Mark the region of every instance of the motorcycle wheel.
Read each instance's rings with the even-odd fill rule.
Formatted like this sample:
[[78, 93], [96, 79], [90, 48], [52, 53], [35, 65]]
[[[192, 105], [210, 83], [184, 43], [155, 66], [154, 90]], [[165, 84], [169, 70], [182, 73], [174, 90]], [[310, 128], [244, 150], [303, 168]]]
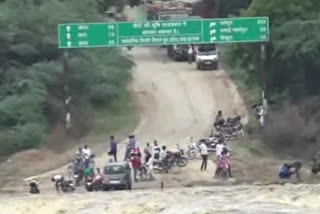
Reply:
[[93, 190], [92, 184], [91, 186], [85, 185], [87, 186], [85, 186], [87, 191], [90, 192], [94, 191]]
[[187, 153], [188, 159], [189, 159], [191, 160], [196, 159], [197, 155], [198, 154], [194, 151], [191, 151]]
[[182, 157], [177, 161], [177, 165], [180, 167], [186, 167], [188, 162], [187, 158], [183, 157]]

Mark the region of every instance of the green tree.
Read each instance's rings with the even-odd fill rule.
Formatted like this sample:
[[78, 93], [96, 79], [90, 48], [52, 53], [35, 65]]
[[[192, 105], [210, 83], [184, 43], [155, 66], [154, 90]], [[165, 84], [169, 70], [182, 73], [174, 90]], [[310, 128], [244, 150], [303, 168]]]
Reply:
[[[280, 1], [274, 0], [267, 1], [263, 0], [254, 0], [248, 9], [241, 14], [244, 16], [266, 16], [270, 17], [270, 24], [271, 40], [267, 45], [267, 56], [265, 66], [267, 85], [267, 91], [270, 96], [275, 96], [281, 94], [295, 100], [299, 100], [307, 96], [312, 95], [319, 94], [320, 90], [320, 85], [315, 82], [319, 75], [319, 63], [318, 61], [320, 48], [319, 43], [320, 24], [319, 23], [320, 13], [319, 15], [320, 2], [316, 0], [305, 1], [291, 0], [284, 0]], [[233, 46], [232, 56], [237, 59], [236, 61], [247, 70], [249, 77], [253, 80], [259, 81], [261, 75], [258, 71], [259, 55], [259, 45], [255, 44], [241, 44]]]
[[[64, 81], [68, 81], [72, 98], [71, 112], [75, 118], [81, 118], [91, 110], [98, 107], [113, 108], [117, 100], [127, 92], [126, 86], [131, 77], [130, 71], [134, 63], [118, 49], [80, 50], [69, 51], [70, 70], [65, 78], [62, 74], [62, 51], [58, 49], [57, 40], [57, 27], [59, 23], [76, 22], [91, 22], [102, 21], [104, 17], [98, 13], [98, 3], [90, 0], [83, 0], [80, 5], [78, 0], [43, 1], [39, 0], [12, 0], [0, 2], [0, 129], [0, 155], [6, 154], [38, 146], [42, 143], [51, 126], [64, 120], [65, 109], [64, 104]], [[78, 124], [74, 124], [76, 129]]]

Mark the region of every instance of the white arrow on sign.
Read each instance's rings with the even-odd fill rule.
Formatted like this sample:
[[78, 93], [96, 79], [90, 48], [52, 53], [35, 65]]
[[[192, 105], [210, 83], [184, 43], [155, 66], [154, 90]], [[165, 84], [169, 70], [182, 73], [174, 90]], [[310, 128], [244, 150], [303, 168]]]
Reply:
[[209, 27], [210, 25], [210, 29], [211, 28], [216, 26], [216, 22], [210, 22]]
[[217, 39], [217, 37], [211, 37], [210, 40], [210, 42], [215, 42]]
[[216, 31], [217, 30], [213, 29], [211, 30], [210, 31], [210, 35], [212, 35], [216, 33]]
[[70, 26], [66, 26], [67, 32], [70, 32], [71, 28]]
[[71, 38], [71, 34], [69, 33], [67, 33], [67, 39], [70, 40]]
[[68, 47], [71, 47], [72, 44], [71, 41], [68, 41], [67, 44]]

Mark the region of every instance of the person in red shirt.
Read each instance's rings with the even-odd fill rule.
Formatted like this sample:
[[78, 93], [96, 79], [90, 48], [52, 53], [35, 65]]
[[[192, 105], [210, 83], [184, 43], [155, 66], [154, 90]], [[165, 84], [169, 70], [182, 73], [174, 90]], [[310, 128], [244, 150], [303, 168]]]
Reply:
[[134, 181], [137, 182], [137, 176], [139, 169], [140, 171], [141, 165], [141, 154], [138, 148], [134, 148], [133, 150], [132, 148], [131, 155], [131, 162], [134, 173]]
[[230, 156], [231, 156], [228, 150], [226, 149], [228, 148], [224, 148], [222, 152], [222, 158], [221, 156], [222, 161], [221, 159], [223, 165], [227, 170], [229, 177], [232, 177], [231, 170], [231, 160]]
[[221, 171], [223, 171], [227, 172], [229, 177], [232, 177], [231, 170], [231, 163], [230, 154], [227, 149], [228, 148], [224, 148], [219, 158], [218, 162], [218, 166], [215, 173], [215, 176], [218, 177]]

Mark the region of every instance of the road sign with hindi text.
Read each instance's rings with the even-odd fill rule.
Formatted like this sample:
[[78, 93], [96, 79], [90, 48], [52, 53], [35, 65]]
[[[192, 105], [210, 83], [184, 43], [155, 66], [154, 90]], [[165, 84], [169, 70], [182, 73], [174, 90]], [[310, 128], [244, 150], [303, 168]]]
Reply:
[[79, 23], [61, 24], [58, 26], [59, 48], [113, 47], [126, 46], [142, 46], [163, 45], [186, 44], [223, 43], [250, 42], [265, 42], [269, 40], [269, 21], [268, 17], [244, 17], [242, 18], [208, 19], [155, 21], [135, 22]]

